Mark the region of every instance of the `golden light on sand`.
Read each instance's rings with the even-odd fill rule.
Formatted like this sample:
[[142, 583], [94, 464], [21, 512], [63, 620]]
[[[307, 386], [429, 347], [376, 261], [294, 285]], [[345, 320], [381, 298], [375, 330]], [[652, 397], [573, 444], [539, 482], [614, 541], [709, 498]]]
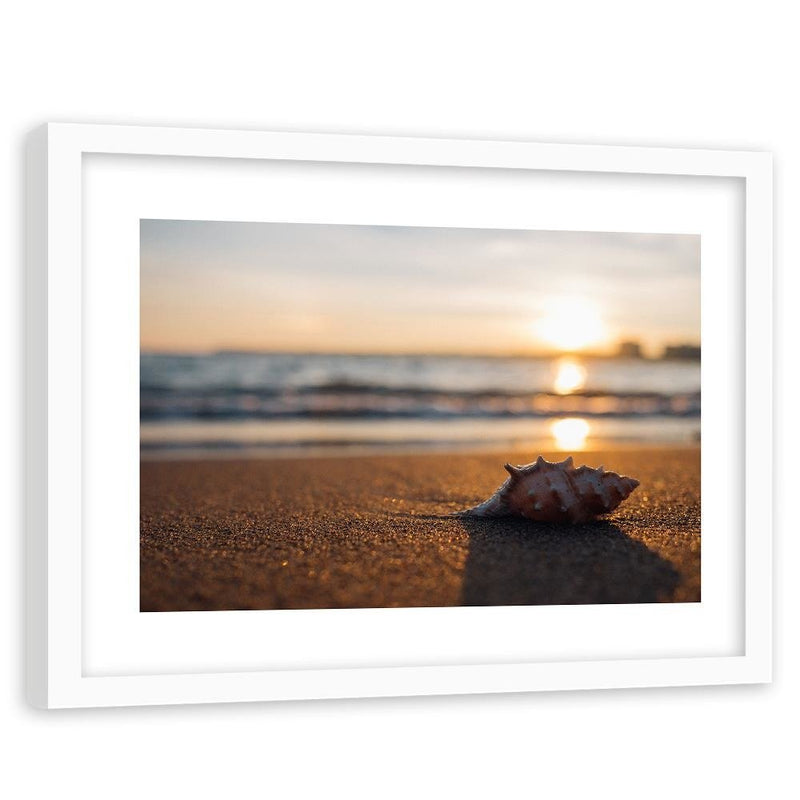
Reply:
[[585, 367], [579, 362], [574, 359], [566, 358], [557, 361], [555, 365], [556, 372], [553, 384], [553, 388], [556, 393], [564, 395], [577, 391], [583, 388], [586, 384], [587, 372]]
[[577, 418], [565, 418], [554, 421], [549, 428], [559, 450], [582, 450], [585, 446], [586, 440], [590, 431], [590, 425], [585, 419]]
[[575, 351], [598, 345], [607, 344], [609, 339], [609, 332], [596, 303], [587, 298], [568, 296], [554, 299], [548, 303], [547, 312], [535, 325], [535, 333], [542, 340], [551, 346], [564, 351]]

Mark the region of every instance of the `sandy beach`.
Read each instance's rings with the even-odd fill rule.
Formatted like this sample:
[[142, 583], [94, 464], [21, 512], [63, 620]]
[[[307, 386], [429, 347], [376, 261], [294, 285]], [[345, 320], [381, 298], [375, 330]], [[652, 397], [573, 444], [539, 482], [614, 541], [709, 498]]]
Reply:
[[[614, 470], [638, 478], [642, 485], [611, 515], [599, 522], [571, 527], [531, 523], [522, 519], [476, 520], [449, 516], [488, 497], [504, 481], [503, 460], [525, 464], [532, 453], [401, 455], [241, 461], [143, 462], [141, 469], [141, 611], [610, 603], [689, 602], [700, 600], [700, 449], [696, 447], [622, 450], [579, 454], [575, 462]], [[546, 458], [557, 459], [564, 455], [545, 453]]]

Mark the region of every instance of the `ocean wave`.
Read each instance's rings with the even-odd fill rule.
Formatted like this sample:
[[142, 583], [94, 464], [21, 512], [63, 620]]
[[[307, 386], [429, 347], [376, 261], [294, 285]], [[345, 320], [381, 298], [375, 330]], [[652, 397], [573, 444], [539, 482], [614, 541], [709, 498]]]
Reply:
[[245, 418], [256, 419], [300, 418], [388, 418], [485, 417], [490, 418], [577, 415], [594, 417], [611, 416], [696, 416], [700, 414], [700, 393], [663, 394], [651, 392], [607, 393], [600, 391], [577, 392], [569, 395], [541, 392], [533, 393], [470, 391], [441, 392], [417, 387], [391, 388], [349, 384], [346, 388], [336, 385], [279, 392], [273, 391], [178, 392], [143, 390], [140, 397], [140, 413], [143, 420], [178, 418], [221, 419]]
[[518, 419], [576, 415], [598, 418], [697, 417], [700, 413], [700, 364], [635, 360], [583, 360], [581, 384], [568, 393], [558, 393], [556, 377], [561, 362], [548, 359], [505, 359], [486, 357], [302, 355], [254, 354], [191, 356], [144, 354], [141, 359], [140, 390], [140, 414], [143, 421], [179, 420], [384, 419]]

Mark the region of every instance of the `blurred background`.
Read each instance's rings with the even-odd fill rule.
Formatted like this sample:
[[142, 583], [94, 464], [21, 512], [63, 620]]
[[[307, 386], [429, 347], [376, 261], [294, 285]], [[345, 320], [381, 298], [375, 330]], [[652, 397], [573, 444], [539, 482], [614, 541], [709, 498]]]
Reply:
[[141, 225], [141, 445], [144, 458], [311, 454], [315, 453], [529, 447], [578, 451], [600, 445], [697, 442], [700, 430], [700, 244], [698, 236], [677, 235], [144, 220]]

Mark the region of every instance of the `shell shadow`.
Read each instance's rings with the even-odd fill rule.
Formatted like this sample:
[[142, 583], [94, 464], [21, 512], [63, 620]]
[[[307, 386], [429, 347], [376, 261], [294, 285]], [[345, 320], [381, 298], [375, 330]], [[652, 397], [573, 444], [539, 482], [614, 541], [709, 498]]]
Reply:
[[681, 577], [673, 566], [643, 544], [629, 537], [614, 522], [600, 521], [569, 527], [530, 522], [519, 518], [484, 519], [463, 517], [458, 520], [469, 535], [469, 548], [465, 568], [461, 604], [466, 605], [542, 605], [647, 603], [671, 600]]

